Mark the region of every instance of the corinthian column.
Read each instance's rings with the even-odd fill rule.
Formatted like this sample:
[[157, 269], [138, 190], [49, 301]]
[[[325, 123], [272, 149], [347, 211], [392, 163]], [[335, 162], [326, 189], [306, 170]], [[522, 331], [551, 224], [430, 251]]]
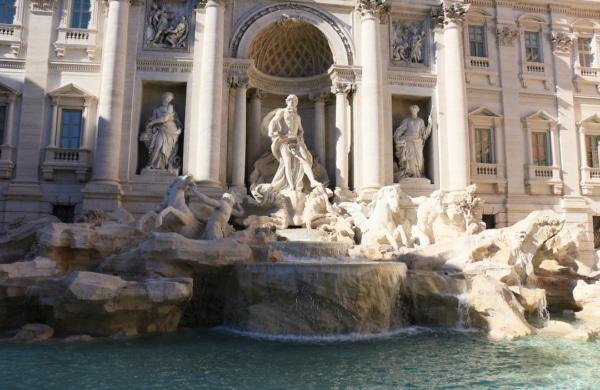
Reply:
[[444, 54], [445, 84], [446, 119], [448, 158], [447, 164], [448, 186], [450, 191], [463, 189], [470, 183], [469, 170], [468, 128], [467, 117], [464, 64], [464, 57], [462, 45], [462, 24], [469, 7], [462, 4], [450, 3], [445, 2], [443, 6], [443, 15], [444, 33], [445, 50]]
[[190, 150], [190, 154], [196, 154], [195, 158], [190, 158], [189, 170], [197, 180], [201, 181], [210, 186], [221, 187], [221, 163], [222, 115], [223, 85], [224, 13], [226, 0], [200, 0], [197, 7], [205, 9], [203, 36], [200, 48], [202, 51], [200, 69], [193, 68], [195, 72], [200, 72], [198, 91], [198, 121], [196, 150]]
[[249, 93], [249, 107], [247, 129], [247, 160], [246, 165], [247, 175], [249, 176], [253, 170], [253, 166], [260, 156], [262, 141], [261, 129], [262, 113], [262, 107], [263, 91], [256, 89]]
[[348, 118], [348, 95], [352, 89], [352, 84], [337, 81], [334, 83], [332, 92], [336, 95], [336, 114], [335, 118], [336, 140], [336, 192], [346, 193], [349, 189], [349, 179], [348, 181], [349, 167], [350, 135], [348, 133], [347, 116]]
[[360, 142], [362, 166], [360, 170], [361, 174], [360, 189], [361, 194], [366, 196], [383, 186], [385, 181], [383, 164], [384, 158], [384, 144], [381, 139], [383, 125], [381, 111], [383, 105], [382, 64], [380, 45], [380, 36], [379, 23], [381, 19], [389, 10], [390, 6], [386, 0], [358, 0], [356, 8], [361, 15], [361, 49], [362, 79], [360, 89], [361, 115], [361, 133]]
[[247, 103], [247, 96], [248, 78], [244, 76], [237, 76], [231, 79], [231, 85], [235, 90], [235, 102], [234, 125], [232, 144], [232, 160], [231, 187], [235, 190], [245, 192], [245, 171], [246, 149]]
[[121, 188], [119, 182], [119, 167], [126, 68], [128, 25], [130, 6], [130, 0], [109, 0], [106, 25], [104, 36], [102, 60], [101, 88], [98, 101], [98, 130], [92, 180], [84, 190], [84, 209], [103, 209], [110, 210], [120, 207]]
[[324, 166], [326, 165], [326, 128], [325, 105], [328, 94], [325, 92], [321, 92], [309, 96], [315, 105], [314, 114], [314, 146], [316, 155], [320, 164]]

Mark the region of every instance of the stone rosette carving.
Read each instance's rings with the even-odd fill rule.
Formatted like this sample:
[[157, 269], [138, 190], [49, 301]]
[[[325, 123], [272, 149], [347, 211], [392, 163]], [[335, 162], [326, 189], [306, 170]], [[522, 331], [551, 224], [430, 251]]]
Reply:
[[520, 31], [518, 29], [507, 26], [498, 26], [496, 33], [499, 45], [501, 46], [510, 47], [514, 46], [517, 39], [520, 35]]
[[566, 53], [570, 51], [573, 43], [573, 39], [568, 33], [562, 32], [553, 32], [551, 40], [553, 51], [558, 52]]
[[172, 49], [187, 49], [190, 29], [189, 16], [189, 11], [187, 3], [182, 3], [154, 2], [148, 6], [146, 14], [146, 23], [144, 41], [144, 47], [149, 48]]
[[392, 23], [392, 30], [391, 55], [393, 62], [401, 64], [425, 64], [425, 59], [424, 53], [426, 34], [426, 30], [423, 22], [415, 22], [399, 20]]

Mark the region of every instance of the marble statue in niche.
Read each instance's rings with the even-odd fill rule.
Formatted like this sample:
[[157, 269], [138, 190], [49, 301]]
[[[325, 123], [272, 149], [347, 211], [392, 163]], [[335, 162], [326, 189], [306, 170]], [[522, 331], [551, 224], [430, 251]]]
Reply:
[[394, 62], [405, 64], [425, 64], [424, 53], [424, 46], [426, 34], [424, 23], [417, 22], [413, 23], [402, 21], [397, 21], [393, 23], [393, 29], [392, 58]]
[[148, 150], [149, 155], [146, 169], [167, 171], [178, 174], [181, 163], [178, 153], [179, 146], [178, 141], [183, 129], [182, 124], [172, 104], [174, 97], [173, 93], [169, 92], [165, 92], [162, 97], [162, 104], [153, 110], [152, 116], [148, 120], [145, 125], [145, 131], [141, 134], [140, 139], [144, 144]]
[[268, 135], [271, 139], [271, 151], [279, 163], [279, 167], [271, 184], [276, 191], [285, 189], [302, 191], [304, 177], [308, 178], [311, 188], [321, 185], [315, 178], [313, 170], [313, 158], [306, 145], [303, 137], [304, 131], [302, 125], [300, 116], [297, 111], [298, 99], [295, 95], [289, 95], [286, 100], [286, 108], [277, 109], [268, 117]]
[[418, 115], [420, 107], [416, 105], [411, 105], [410, 110], [411, 116], [403, 120], [401, 124], [394, 132], [394, 154], [397, 161], [397, 169], [395, 169], [395, 177], [396, 181], [405, 178], [424, 178], [424, 146], [432, 131], [432, 120], [430, 116], [428, 126]]
[[175, 4], [170, 8], [165, 5], [154, 3], [148, 11], [145, 38], [145, 43], [147, 47], [171, 48], [185, 49], [187, 46], [187, 39], [189, 32], [189, 23], [186, 16], [188, 8], [184, 5], [174, 10]]

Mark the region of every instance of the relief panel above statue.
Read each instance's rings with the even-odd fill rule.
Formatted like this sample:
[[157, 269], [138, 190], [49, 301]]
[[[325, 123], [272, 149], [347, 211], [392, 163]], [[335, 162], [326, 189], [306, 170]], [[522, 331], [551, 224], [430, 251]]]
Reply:
[[427, 41], [427, 28], [424, 21], [396, 20], [391, 25], [391, 32], [390, 36], [391, 46], [391, 58], [393, 63], [397, 65], [418, 64], [427, 65], [426, 55]]
[[144, 48], [149, 49], [173, 49], [188, 50], [188, 44], [190, 33], [190, 4], [185, 1], [174, 1], [170, 2], [162, 1], [157, 2], [148, 2], [146, 12], [144, 36]]

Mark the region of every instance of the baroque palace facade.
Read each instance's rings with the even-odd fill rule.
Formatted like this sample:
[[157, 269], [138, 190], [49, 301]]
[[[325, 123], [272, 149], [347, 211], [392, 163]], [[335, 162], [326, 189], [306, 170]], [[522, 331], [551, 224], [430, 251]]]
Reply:
[[365, 198], [383, 186], [398, 182], [410, 196], [428, 195], [437, 189], [453, 191], [476, 183], [485, 202], [484, 217], [488, 225], [509, 226], [535, 209], [550, 208], [565, 214], [568, 222], [585, 227], [580, 241], [584, 258], [592, 266], [600, 213], [600, 2], [593, 0], [491, 0], [451, 1], [429, 0], [320, 0], [316, 1], [222, 0], [1, 0], [0, 11], [0, 224], [6, 227], [20, 218], [51, 213], [68, 220], [85, 208], [111, 210], [122, 206], [137, 215], [155, 207], [175, 174], [192, 173], [205, 192], [215, 196], [227, 188], [245, 192], [268, 163], [270, 144], [262, 122], [269, 112], [282, 106], [288, 94], [297, 95], [306, 143], [316, 162], [328, 174], [330, 187], [342, 198], [352, 191]]

